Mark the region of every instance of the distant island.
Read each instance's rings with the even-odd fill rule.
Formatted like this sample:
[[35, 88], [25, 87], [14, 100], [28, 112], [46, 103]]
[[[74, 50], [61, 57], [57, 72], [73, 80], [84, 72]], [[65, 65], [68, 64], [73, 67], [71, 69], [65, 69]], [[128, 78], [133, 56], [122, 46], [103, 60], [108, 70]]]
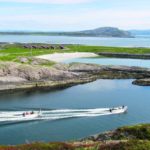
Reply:
[[129, 31], [121, 30], [117, 28], [111, 27], [103, 27], [99, 28], [96, 28], [96, 29], [80, 31], [70, 32], [41, 32], [39, 31], [35, 32], [29, 31], [31, 32], [27, 31], [4, 31], [6, 32], [2, 31], [1, 30], [0, 35], [40, 35], [47, 36], [45, 35], [56, 36], [71, 36], [88, 37], [111, 37], [128, 38], [134, 38], [134, 37]]

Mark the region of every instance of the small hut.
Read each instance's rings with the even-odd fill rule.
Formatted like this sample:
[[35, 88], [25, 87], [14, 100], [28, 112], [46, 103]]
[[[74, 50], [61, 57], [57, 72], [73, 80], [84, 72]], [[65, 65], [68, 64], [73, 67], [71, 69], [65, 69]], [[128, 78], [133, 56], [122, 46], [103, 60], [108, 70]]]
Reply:
[[28, 46], [26, 45], [24, 45], [23, 48], [28, 48]]
[[41, 46], [42, 49], [46, 49], [47, 47], [44, 45]]
[[51, 45], [50, 48], [51, 49], [55, 49], [55, 47]]
[[30, 46], [34, 49], [37, 49], [38, 47], [34, 45]]
[[30, 49], [32, 47], [29, 45], [24, 45], [23, 47], [27, 49]]
[[65, 48], [63, 47], [65, 46], [61, 45], [60, 44], [59, 49], [63, 50]]

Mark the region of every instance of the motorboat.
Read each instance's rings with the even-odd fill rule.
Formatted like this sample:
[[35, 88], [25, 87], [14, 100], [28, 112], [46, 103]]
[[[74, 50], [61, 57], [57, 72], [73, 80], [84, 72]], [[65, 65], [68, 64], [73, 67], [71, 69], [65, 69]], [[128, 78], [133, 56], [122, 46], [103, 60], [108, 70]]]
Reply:
[[32, 119], [40, 117], [41, 112], [37, 112], [31, 111], [33, 112], [26, 112], [22, 114], [22, 119], [27, 119], [25, 118], [29, 119]]
[[126, 106], [119, 106], [121, 107], [117, 107], [111, 108], [110, 107], [109, 112], [115, 114], [119, 114], [126, 113], [128, 109], [128, 107]]
[[3, 122], [21, 122], [35, 120], [39, 120], [41, 116], [41, 111], [33, 111], [29, 112], [16, 112], [12, 113], [14, 112], [9, 112], [1, 113], [0, 116], [0, 123]]
[[6, 111], [0, 112], [0, 124], [5, 123], [12, 123], [32, 121], [45, 120], [49, 120], [64, 119], [69, 118], [86, 117], [95, 117], [107, 115], [123, 114], [123, 113], [127, 112], [128, 108], [127, 106], [118, 106], [120, 107], [104, 108], [86, 109], [69, 109], [51, 110], [45, 110], [41, 112], [42, 111], [30, 111], [26, 112], [20, 111]]

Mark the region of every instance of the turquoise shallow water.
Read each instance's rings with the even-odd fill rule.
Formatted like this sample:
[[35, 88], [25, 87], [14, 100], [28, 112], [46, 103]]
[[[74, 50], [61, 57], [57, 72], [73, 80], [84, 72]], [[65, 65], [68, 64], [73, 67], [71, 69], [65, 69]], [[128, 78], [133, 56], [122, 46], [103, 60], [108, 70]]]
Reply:
[[130, 108], [127, 114], [118, 115], [114, 115], [94, 117], [85, 117], [77, 118], [63, 119], [52, 121], [39, 121], [23, 123], [4, 125], [0, 125], [0, 144], [16, 144], [29, 142], [34, 141], [58, 141], [71, 140], [81, 138], [93, 134], [109, 130], [114, 129], [120, 126], [133, 124], [146, 122], [150, 122], [150, 114], [149, 109], [150, 103], [149, 99], [150, 95], [150, 87], [142, 87], [136, 86], [131, 84], [132, 80], [97, 80], [97, 81], [90, 83], [76, 86], [62, 90], [55, 91], [51, 92], [45, 92], [25, 93], [7, 94], [0, 95], [0, 110], [18, 110], [35, 109], [39, 110], [39, 108], [44, 109], [63, 109], [67, 108], [72, 109], [95, 108], [111, 107], [113, 106], [126, 105]]
[[121, 65], [130, 66], [134, 66], [143, 67], [150, 68], [150, 60], [134, 59], [129, 59], [123, 58], [125, 59], [121, 58], [123, 59], [117, 58], [102, 58], [96, 57], [94, 58], [83, 58], [69, 59], [64, 62], [67, 63], [77, 62], [86, 63], [98, 64], [103, 65]]

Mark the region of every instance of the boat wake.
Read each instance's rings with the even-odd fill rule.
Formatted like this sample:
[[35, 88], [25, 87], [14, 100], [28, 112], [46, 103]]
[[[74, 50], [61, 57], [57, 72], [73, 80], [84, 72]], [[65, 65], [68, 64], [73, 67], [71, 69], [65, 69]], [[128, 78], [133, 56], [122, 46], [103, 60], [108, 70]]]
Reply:
[[[54, 110], [50, 110], [34, 111], [34, 114], [30, 115], [24, 116], [25, 111], [0, 111], [0, 123], [5, 122], [22, 122], [27, 121], [44, 120], [52, 120], [65, 119], [69, 118], [86, 117], [94, 117], [108, 115], [121, 114], [126, 112], [127, 111], [127, 107], [126, 106], [124, 107], [106, 108], [88, 109], [64, 109]], [[28, 111], [28, 113], [32, 112], [33, 111]]]

